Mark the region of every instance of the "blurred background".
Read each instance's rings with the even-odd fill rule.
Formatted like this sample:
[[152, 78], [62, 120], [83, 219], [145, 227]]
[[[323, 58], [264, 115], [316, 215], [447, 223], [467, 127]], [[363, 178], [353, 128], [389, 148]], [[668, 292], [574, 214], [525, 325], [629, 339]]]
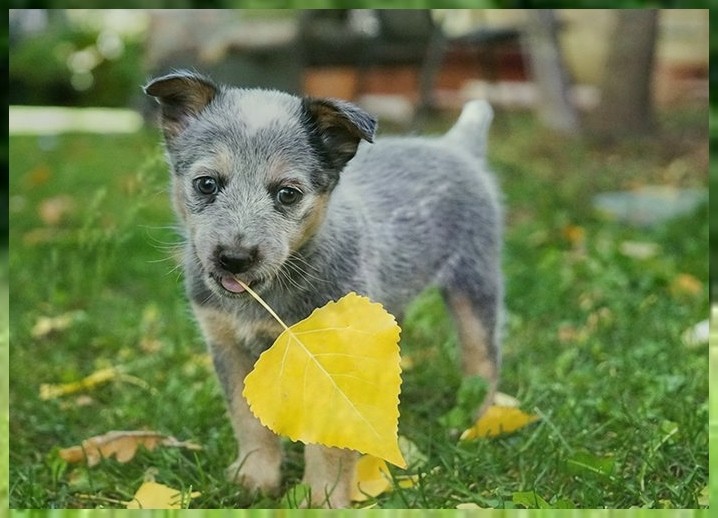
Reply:
[[[416, 120], [417, 111], [459, 107], [467, 98], [486, 97], [501, 107], [539, 110], [549, 125], [576, 130], [579, 115], [602, 113], [606, 131], [650, 130], [654, 106], [706, 101], [708, 94], [708, 15], [706, 10], [474, 10], [458, 9], [436, 10], [179, 10], [17, 10], [9, 10], [10, 51], [9, 104], [30, 105], [94, 106], [144, 108], [139, 87], [148, 77], [175, 68], [193, 68], [210, 74], [218, 80], [245, 86], [274, 87], [296, 93], [335, 96], [371, 104], [386, 117], [403, 123]], [[620, 105], [621, 109], [605, 111], [609, 105]]]
[[[205, 10], [113, 10], [11, 9], [9, 13], [9, 96], [11, 133], [53, 132], [86, 129], [99, 132], [136, 131], [143, 122], [152, 121], [156, 105], [142, 94], [140, 87], [151, 77], [178, 68], [190, 68], [209, 74], [217, 80], [241, 86], [275, 88], [299, 94], [350, 98], [380, 118], [382, 130], [423, 132], [434, 115], [453, 114], [470, 98], [487, 98], [497, 110], [531, 112], [545, 129], [564, 135], [587, 135], [598, 142], [610, 143], [632, 135], [657, 135], [661, 130], [661, 113], [705, 109], [704, 132], [708, 128], [709, 41], [708, 10], [435, 9]], [[686, 191], [669, 193], [676, 203], [664, 203], [652, 193], [647, 202], [657, 212], [694, 207], [705, 193]], [[124, 109], [106, 117], [99, 113], [23, 110], [20, 106], [103, 107]], [[691, 149], [690, 158], [706, 171], [708, 162], [708, 139]], [[615, 197], [596, 202], [610, 210], [627, 212], [625, 201]], [[683, 173], [673, 170], [672, 187], [696, 187], [673, 181]]]

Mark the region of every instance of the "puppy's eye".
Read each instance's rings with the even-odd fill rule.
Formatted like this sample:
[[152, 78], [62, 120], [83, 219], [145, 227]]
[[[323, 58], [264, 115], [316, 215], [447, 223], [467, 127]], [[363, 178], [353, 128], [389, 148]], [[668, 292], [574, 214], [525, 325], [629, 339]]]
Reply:
[[276, 199], [280, 204], [285, 205], [290, 205], [294, 204], [302, 197], [302, 193], [298, 190], [290, 187], [283, 187], [277, 191], [276, 195]]
[[207, 176], [203, 176], [194, 180], [194, 187], [200, 194], [209, 196], [210, 195], [216, 195], [219, 191], [219, 183], [215, 178]]

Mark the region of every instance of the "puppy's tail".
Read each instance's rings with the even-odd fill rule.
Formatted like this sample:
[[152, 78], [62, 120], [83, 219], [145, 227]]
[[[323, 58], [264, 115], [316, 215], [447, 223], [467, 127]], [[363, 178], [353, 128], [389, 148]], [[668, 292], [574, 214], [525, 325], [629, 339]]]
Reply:
[[488, 102], [484, 100], [473, 100], [464, 105], [459, 118], [453, 127], [446, 133], [445, 138], [453, 144], [458, 145], [465, 149], [478, 158], [484, 158], [486, 154], [488, 136], [488, 132], [493, 118], [493, 110]]

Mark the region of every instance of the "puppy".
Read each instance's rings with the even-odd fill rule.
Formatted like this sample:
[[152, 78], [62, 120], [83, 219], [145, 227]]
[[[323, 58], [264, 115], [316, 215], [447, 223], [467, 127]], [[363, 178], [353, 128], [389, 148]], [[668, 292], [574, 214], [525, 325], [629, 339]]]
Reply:
[[[242, 395], [243, 381], [261, 352], [271, 345], [282, 329], [235, 279], [239, 279], [252, 288], [290, 325], [308, 316], [315, 309], [352, 291], [368, 296], [399, 318], [408, 302], [429, 285], [438, 286], [457, 325], [464, 375], [481, 375], [490, 385], [489, 402], [498, 383], [502, 284], [500, 260], [502, 222], [499, 191], [485, 164], [485, 147], [493, 111], [483, 100], [467, 103], [456, 125], [438, 138], [382, 138], [373, 144], [377, 121], [352, 103], [331, 99], [301, 98], [280, 92], [222, 86], [194, 72], [177, 72], [150, 81], [144, 92], [158, 100], [168, 163], [171, 171], [173, 205], [184, 230], [183, 265], [187, 292], [226, 397], [240, 453], [227, 472], [230, 478], [253, 490], [271, 493], [279, 488], [282, 456], [278, 437], [258, 422]], [[304, 481], [311, 487], [311, 506], [348, 507], [356, 452], [314, 445], [306, 445]]]

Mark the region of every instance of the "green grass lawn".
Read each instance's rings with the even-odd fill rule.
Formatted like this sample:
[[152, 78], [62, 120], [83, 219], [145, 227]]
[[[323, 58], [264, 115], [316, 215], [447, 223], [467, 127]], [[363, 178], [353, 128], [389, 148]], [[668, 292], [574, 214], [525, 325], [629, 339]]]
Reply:
[[[437, 293], [430, 291], [413, 306], [403, 330], [402, 351], [418, 362], [403, 375], [399, 432], [418, 446], [426, 460], [409, 470], [420, 475], [415, 486], [380, 495], [375, 504], [382, 508], [452, 508], [464, 502], [495, 508], [526, 507], [525, 492], [536, 493], [535, 506], [594, 508], [693, 508], [706, 505], [708, 474], [708, 346], [686, 347], [681, 333], [708, 316], [707, 209], [649, 228], [635, 228], [594, 214], [589, 203], [594, 193], [656, 183], [694, 187], [707, 185], [705, 114], [689, 111], [664, 118], [664, 133], [654, 139], [637, 139], [602, 148], [587, 139], [568, 139], [550, 134], [523, 115], [499, 113], [491, 135], [490, 160], [506, 193], [507, 229], [504, 259], [508, 306], [501, 391], [519, 398], [523, 409], [540, 415], [542, 420], [509, 436], [458, 443], [437, 420], [452, 406], [459, 381], [456, 372], [455, 337]], [[201, 492], [190, 507], [273, 507], [280, 502], [252, 496], [223, 480], [223, 470], [237, 453], [224, 403], [183, 294], [181, 278], [172, 256], [176, 240], [157, 132], [125, 136], [11, 137], [10, 334], [10, 508], [122, 507], [146, 477], [178, 489]], [[58, 450], [112, 430], [155, 430], [203, 445], [200, 451], [165, 448], [140, 452], [128, 464], [106, 459], [92, 469], [60, 460]], [[100, 369], [121, 366], [127, 376], [62, 398], [41, 400], [40, 384], [74, 382]], [[285, 485], [289, 488], [301, 478], [301, 446], [287, 444]], [[36, 327], [41, 318], [69, 315], [68, 327], [43, 334]], [[642, 259], [624, 252], [631, 242], [649, 243], [655, 253]]]

